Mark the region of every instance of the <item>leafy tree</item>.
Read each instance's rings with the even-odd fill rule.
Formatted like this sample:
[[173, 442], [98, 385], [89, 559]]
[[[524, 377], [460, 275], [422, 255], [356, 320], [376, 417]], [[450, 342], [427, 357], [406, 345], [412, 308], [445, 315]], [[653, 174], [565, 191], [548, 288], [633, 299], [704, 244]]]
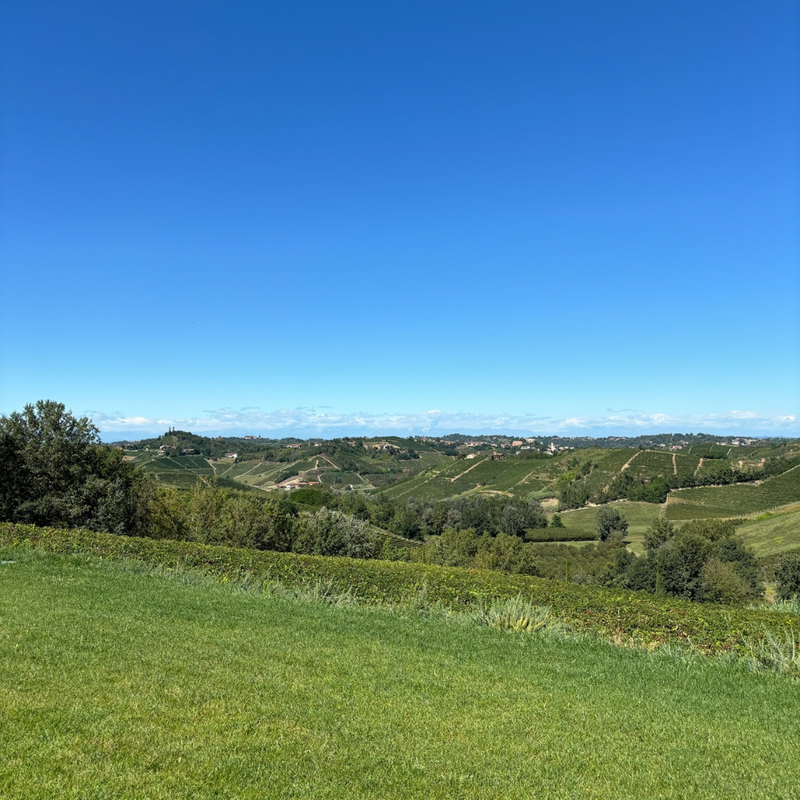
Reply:
[[800, 552], [794, 552], [783, 555], [776, 570], [777, 588], [776, 595], [781, 599], [789, 599], [795, 597], [800, 597]]
[[753, 593], [749, 582], [737, 572], [735, 564], [713, 556], [704, 564], [702, 571], [702, 592], [704, 601], [723, 603], [735, 603], [742, 604], [752, 597]]
[[613, 506], [604, 505], [599, 508], [596, 517], [596, 527], [598, 535], [601, 541], [606, 541], [611, 540], [612, 536], [621, 540], [627, 534], [628, 528], [628, 523], [624, 516]]
[[740, 603], [760, 596], [763, 592], [757, 561], [752, 552], [735, 533], [735, 526], [729, 521], [710, 520], [690, 522], [676, 531], [669, 522], [657, 519], [645, 534], [646, 557], [637, 558], [630, 554], [617, 557], [615, 563], [602, 578], [605, 584], [668, 594], [697, 601]]
[[306, 521], [305, 528], [295, 542], [293, 550], [303, 553], [331, 556], [344, 556], [354, 558], [374, 558], [380, 551], [379, 545], [370, 534], [367, 523], [337, 510], [322, 508], [314, 514]]
[[674, 525], [670, 521], [660, 518], [656, 518], [651, 526], [645, 530], [644, 539], [644, 547], [648, 553], [656, 551], [663, 544], [674, 537], [675, 533]]
[[98, 430], [87, 417], [77, 418], [60, 403], [41, 399], [35, 404], [27, 404], [23, 411], [0, 417], [0, 520], [69, 527], [82, 527], [122, 534], [142, 533], [148, 526], [149, 506], [154, 491], [146, 476], [124, 461], [121, 450], [104, 446], [100, 440]]

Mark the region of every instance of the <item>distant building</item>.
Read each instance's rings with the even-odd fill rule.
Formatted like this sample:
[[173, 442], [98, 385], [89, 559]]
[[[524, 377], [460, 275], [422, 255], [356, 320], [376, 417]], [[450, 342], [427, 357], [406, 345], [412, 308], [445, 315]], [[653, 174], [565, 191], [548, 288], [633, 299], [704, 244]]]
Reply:
[[223, 458], [230, 459], [236, 459], [238, 455], [237, 453], [225, 453]]

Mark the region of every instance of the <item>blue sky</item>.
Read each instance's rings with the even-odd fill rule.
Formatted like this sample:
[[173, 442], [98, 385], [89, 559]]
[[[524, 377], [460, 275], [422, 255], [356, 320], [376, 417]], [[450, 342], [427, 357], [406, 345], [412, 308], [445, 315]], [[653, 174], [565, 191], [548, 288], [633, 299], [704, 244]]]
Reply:
[[800, 92], [799, 5], [795, 2], [343, 2], [29, 3], [4, 4], [2, 22], [0, 414], [47, 397], [94, 418], [108, 439], [162, 432], [170, 423], [197, 431], [324, 435], [370, 432], [583, 432], [700, 431], [800, 436]]

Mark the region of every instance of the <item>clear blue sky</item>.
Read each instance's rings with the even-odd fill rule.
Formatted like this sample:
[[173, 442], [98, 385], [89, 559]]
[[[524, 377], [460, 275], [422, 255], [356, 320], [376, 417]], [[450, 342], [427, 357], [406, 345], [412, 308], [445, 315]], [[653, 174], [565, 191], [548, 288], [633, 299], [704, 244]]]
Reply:
[[210, 431], [357, 433], [363, 431], [531, 431], [714, 430], [800, 436], [800, 99], [800, 9], [797, 2], [436, 2], [47, 2], [4, 3], [2, 14], [2, 137], [0, 413], [49, 397], [96, 419], [107, 439], [162, 430], [169, 424]]

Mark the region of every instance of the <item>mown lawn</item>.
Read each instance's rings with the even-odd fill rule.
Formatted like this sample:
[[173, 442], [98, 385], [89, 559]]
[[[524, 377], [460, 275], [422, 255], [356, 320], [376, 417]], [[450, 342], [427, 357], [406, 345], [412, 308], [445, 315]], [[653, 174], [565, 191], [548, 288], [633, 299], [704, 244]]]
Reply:
[[771, 674], [757, 674], [709, 658], [692, 662], [580, 640], [565, 640], [546, 635], [507, 634], [452, 619], [366, 607], [335, 607], [232, 591], [205, 578], [157, 576], [143, 568], [8, 548], [1, 552], [0, 586], [0, 796], [14, 798], [234, 797], [239, 798], [784, 798], [797, 797], [800, 682]]

